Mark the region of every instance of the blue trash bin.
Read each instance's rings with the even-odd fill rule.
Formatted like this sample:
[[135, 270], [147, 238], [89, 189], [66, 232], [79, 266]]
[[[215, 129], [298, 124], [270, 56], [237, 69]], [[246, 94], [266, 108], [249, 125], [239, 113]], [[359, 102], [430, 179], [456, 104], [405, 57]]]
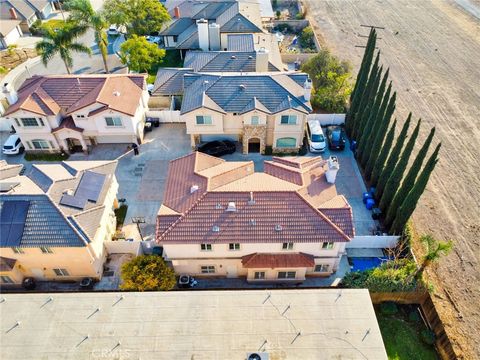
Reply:
[[370, 187], [370, 193], [373, 199], [375, 192], [376, 188], [374, 187]]
[[368, 199], [371, 199], [372, 197], [372, 195], [368, 192], [364, 192], [362, 196], [363, 200], [363, 203], [366, 204]]
[[375, 201], [372, 199], [370, 198], [366, 200], [366, 207], [368, 210], [372, 210], [373, 209], [375, 205]]
[[352, 140], [350, 144], [350, 149], [353, 153], [354, 152], [356, 151], [357, 143], [355, 140]]

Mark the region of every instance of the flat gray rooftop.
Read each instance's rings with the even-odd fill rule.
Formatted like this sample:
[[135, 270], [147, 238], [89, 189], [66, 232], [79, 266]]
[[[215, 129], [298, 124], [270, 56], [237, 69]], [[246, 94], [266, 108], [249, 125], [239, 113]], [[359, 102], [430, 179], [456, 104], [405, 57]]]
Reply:
[[246, 353], [263, 351], [269, 353], [269, 360], [286, 359], [388, 359], [372, 304], [367, 290], [339, 289], [306, 290], [192, 291], [129, 293], [3, 294], [0, 300], [1, 329], [0, 348], [0, 359], [84, 359], [91, 358], [114, 359], [246, 359]]

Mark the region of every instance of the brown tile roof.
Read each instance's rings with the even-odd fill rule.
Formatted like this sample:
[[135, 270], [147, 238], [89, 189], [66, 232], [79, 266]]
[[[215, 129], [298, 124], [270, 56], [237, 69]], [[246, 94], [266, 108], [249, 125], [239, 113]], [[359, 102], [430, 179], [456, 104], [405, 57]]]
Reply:
[[11, 271], [14, 267], [16, 263], [17, 260], [4, 257], [0, 257], [0, 271]]
[[302, 186], [303, 184], [303, 178], [301, 172], [297, 171], [297, 169], [293, 168], [288, 168], [270, 161], [264, 161], [264, 172], [273, 176], [292, 183]]
[[301, 253], [254, 253], [242, 257], [242, 264], [244, 268], [254, 268], [258, 269], [265, 268], [288, 268], [311, 267], [315, 265], [314, 257], [311, 255], [299, 252]]
[[79, 132], [83, 132], [84, 130], [85, 129], [76, 126], [72, 117], [73, 116], [67, 116], [69, 117], [64, 118], [58, 127], [52, 129], [52, 133], [54, 133], [63, 129], [68, 129]]
[[58, 75], [40, 76], [36, 75], [24, 82], [18, 91], [19, 100], [7, 109], [5, 116], [11, 114], [20, 109], [44, 115], [52, 115], [62, 112], [66, 115], [85, 107], [97, 103], [102, 104], [110, 109], [133, 116], [139, 104], [145, 80], [145, 75], [139, 74], [110, 74], [106, 75]]
[[321, 209], [323, 208], [317, 209], [327, 217], [337, 226], [348, 236], [353, 239], [354, 235], [354, 226], [352, 220], [353, 215], [351, 207], [346, 208], [329, 208]]

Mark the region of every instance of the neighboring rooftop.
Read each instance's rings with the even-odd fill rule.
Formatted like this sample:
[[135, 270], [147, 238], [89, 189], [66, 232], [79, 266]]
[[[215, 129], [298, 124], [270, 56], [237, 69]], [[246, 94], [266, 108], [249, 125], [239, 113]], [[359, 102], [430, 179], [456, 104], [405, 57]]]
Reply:
[[[325, 176], [326, 162], [319, 157], [297, 158], [293, 157], [279, 158], [274, 157], [265, 173], [254, 173], [253, 162], [229, 162], [196, 152], [170, 162], [163, 203], [158, 213], [157, 226], [157, 240], [161, 243], [199, 243], [210, 242], [214, 243], [249, 242], [273, 243], [293, 241], [300, 242], [348, 242], [354, 237], [352, 210], [345, 198], [336, 193], [335, 185], [327, 183]], [[293, 172], [298, 176], [290, 176]]]
[[145, 86], [145, 75], [139, 74], [110, 74], [106, 75], [50, 75], [42, 76], [36, 75], [26, 80], [18, 90], [18, 101], [9, 107], [3, 116], [6, 116], [18, 110], [23, 110], [42, 115], [55, 115], [59, 113], [65, 116], [94, 104], [99, 104], [100, 108], [93, 111], [114, 110], [133, 116], [137, 108]]
[[[22, 0], [0, 0], [0, 22], [4, 22], [6, 20], [16, 20], [12, 18], [11, 9], [14, 9], [18, 20], [25, 20], [30, 18], [35, 15], [35, 9], [28, 1]], [[45, 1], [45, 5], [48, 3]]]
[[22, 360], [44, 358], [84, 359], [98, 357], [100, 353], [109, 358], [176, 359], [216, 359], [245, 360], [248, 353], [267, 352], [270, 359], [364, 359], [387, 360], [387, 355], [368, 290], [362, 289], [310, 289], [306, 290], [267, 290], [139, 292], [114, 293], [96, 292], [91, 293], [3, 294], [1, 324], [3, 332], [0, 341], [1, 358]]
[[3, 37], [7, 36], [10, 32], [16, 28], [21, 22], [20, 20], [8, 20], [0, 19], [0, 36]]
[[257, 109], [271, 115], [285, 110], [292, 109], [305, 113], [311, 112], [311, 105], [304, 97], [304, 84], [308, 77], [307, 74], [300, 73], [238, 74], [185, 74], [184, 79], [184, 96], [181, 108], [182, 114], [204, 107], [220, 112], [233, 112], [242, 114]]
[[[84, 246], [94, 238], [105, 208], [104, 204], [106, 196], [111, 186], [117, 162], [113, 161], [91, 162], [63, 162], [59, 164], [49, 164], [33, 165], [31, 170], [26, 176], [11, 172], [9, 177], [2, 176], [0, 182], [0, 231], [0, 247], [33, 247], [46, 246], [57, 247]], [[1, 174], [7, 166], [0, 166]]]
[[183, 76], [187, 73], [193, 72], [193, 68], [159, 68], [152, 91], [151, 90], [152, 95], [179, 95], [183, 94]]

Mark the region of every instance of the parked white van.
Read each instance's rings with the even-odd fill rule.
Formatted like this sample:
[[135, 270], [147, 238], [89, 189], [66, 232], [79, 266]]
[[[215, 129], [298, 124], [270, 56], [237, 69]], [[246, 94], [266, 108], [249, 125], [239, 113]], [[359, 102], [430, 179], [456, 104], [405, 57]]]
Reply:
[[318, 120], [309, 120], [307, 123], [307, 134], [310, 152], [323, 152], [326, 147], [326, 140], [323, 133], [321, 126]]
[[13, 134], [8, 137], [8, 138], [4, 144], [2, 150], [3, 154], [10, 155], [14, 155], [23, 152], [24, 148], [18, 135], [14, 134]]

